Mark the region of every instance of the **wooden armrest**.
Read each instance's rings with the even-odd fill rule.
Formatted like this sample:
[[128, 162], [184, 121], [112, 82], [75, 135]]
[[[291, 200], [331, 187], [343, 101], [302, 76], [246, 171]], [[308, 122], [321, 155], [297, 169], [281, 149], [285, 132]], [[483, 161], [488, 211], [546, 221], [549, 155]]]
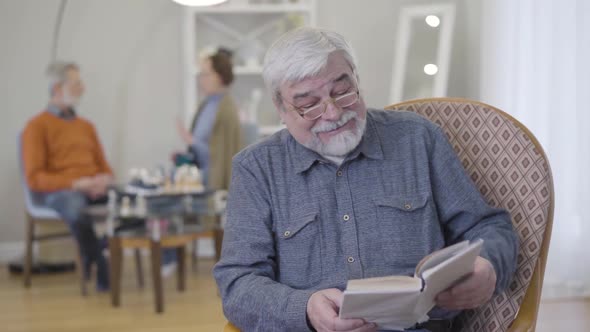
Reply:
[[509, 332], [526, 332], [535, 330], [537, 317], [539, 306], [541, 291], [539, 280], [540, 280], [541, 274], [539, 270], [539, 263], [535, 268], [535, 273], [534, 273], [519, 310], [516, 317], [509, 328]]
[[225, 326], [223, 332], [240, 332], [240, 330], [231, 323], [229, 321]]

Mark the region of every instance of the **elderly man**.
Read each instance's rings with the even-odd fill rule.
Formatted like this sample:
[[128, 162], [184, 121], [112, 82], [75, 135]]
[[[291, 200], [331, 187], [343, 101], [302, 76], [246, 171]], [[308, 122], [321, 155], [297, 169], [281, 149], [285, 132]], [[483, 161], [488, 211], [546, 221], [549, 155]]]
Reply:
[[92, 221], [83, 213], [87, 205], [103, 201], [108, 187], [113, 181], [112, 171], [106, 160], [94, 126], [88, 121], [78, 116], [75, 109], [85, 89], [80, 76], [79, 68], [75, 63], [56, 62], [50, 65], [47, 72], [50, 82], [50, 100], [47, 108], [28, 122], [22, 135], [23, 157], [26, 180], [31, 190], [42, 197], [47, 205], [56, 210], [68, 224], [80, 248], [86, 273], [94, 262], [97, 266], [97, 290], [103, 291], [109, 288], [108, 266], [93, 228]]
[[225, 316], [243, 331], [373, 331], [377, 327], [360, 319], [338, 319], [338, 312], [347, 280], [390, 275], [412, 275], [419, 260], [433, 251], [463, 240], [485, 239], [485, 244], [469, 276], [437, 297], [438, 306], [429, 313], [432, 320], [416, 328], [446, 332], [450, 320], [462, 309], [478, 307], [507, 286], [516, 267], [517, 240], [507, 212], [489, 207], [466, 174], [440, 128], [413, 113], [366, 109], [352, 48], [338, 33], [318, 29], [302, 28], [287, 33], [272, 45], [265, 58], [264, 75], [280, 117], [288, 127], [266, 140], [243, 151], [234, 158], [224, 242], [221, 258], [213, 271], [221, 292]]

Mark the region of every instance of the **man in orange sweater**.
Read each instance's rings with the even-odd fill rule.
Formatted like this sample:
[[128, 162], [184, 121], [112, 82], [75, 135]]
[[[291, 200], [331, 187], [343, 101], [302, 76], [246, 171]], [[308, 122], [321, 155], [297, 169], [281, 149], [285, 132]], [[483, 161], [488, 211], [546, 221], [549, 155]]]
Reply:
[[68, 224], [79, 245], [84, 263], [85, 272], [88, 272], [92, 264], [97, 264], [97, 290], [105, 291], [109, 288], [108, 265], [103, 255], [90, 218], [84, 214], [84, 209], [90, 204], [105, 202], [105, 195], [108, 187], [113, 181], [112, 171], [106, 159], [94, 127], [91, 123], [76, 114], [75, 108], [84, 91], [84, 85], [81, 79], [79, 68], [75, 63], [55, 62], [48, 67], [51, 97], [47, 108], [28, 122], [22, 136], [23, 158], [26, 180], [32, 191], [42, 196], [47, 206], [55, 209]]

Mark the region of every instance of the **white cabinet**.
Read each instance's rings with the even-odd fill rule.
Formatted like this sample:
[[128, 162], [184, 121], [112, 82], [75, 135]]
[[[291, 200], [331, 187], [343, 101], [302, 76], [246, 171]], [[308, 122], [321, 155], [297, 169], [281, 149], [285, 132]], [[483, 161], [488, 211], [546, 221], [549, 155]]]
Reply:
[[200, 100], [197, 89], [196, 78], [199, 70], [197, 66], [199, 54], [208, 48], [223, 47], [233, 50], [234, 74], [235, 78], [230, 91], [240, 110], [242, 119], [247, 122], [255, 122], [259, 127], [260, 135], [268, 135], [280, 129], [279, 118], [273, 105], [270, 94], [266, 91], [262, 77], [262, 63], [265, 52], [272, 42], [285, 32], [299, 26], [316, 24], [316, 0], [231, 0], [221, 5], [209, 7], [186, 7], [184, 15], [183, 29], [184, 79], [185, 119], [187, 124], [192, 117]]

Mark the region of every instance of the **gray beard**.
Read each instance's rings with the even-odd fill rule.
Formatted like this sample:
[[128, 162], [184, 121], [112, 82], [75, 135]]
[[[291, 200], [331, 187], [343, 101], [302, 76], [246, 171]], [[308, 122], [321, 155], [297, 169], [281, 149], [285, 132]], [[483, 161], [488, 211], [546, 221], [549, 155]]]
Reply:
[[[336, 128], [340, 127], [353, 119], [356, 119], [355, 128], [352, 130], [346, 131], [330, 138], [330, 140], [327, 144], [322, 142], [318, 136], [318, 132], [323, 131], [312, 127], [313, 138], [309, 142], [305, 144], [306, 147], [331, 160], [335, 157], [337, 160], [343, 158], [358, 146], [362, 138], [366, 125], [366, 119], [361, 119], [356, 112], [348, 111], [341, 118], [341, 120], [320, 127]], [[355, 114], [353, 116], [349, 114]]]

